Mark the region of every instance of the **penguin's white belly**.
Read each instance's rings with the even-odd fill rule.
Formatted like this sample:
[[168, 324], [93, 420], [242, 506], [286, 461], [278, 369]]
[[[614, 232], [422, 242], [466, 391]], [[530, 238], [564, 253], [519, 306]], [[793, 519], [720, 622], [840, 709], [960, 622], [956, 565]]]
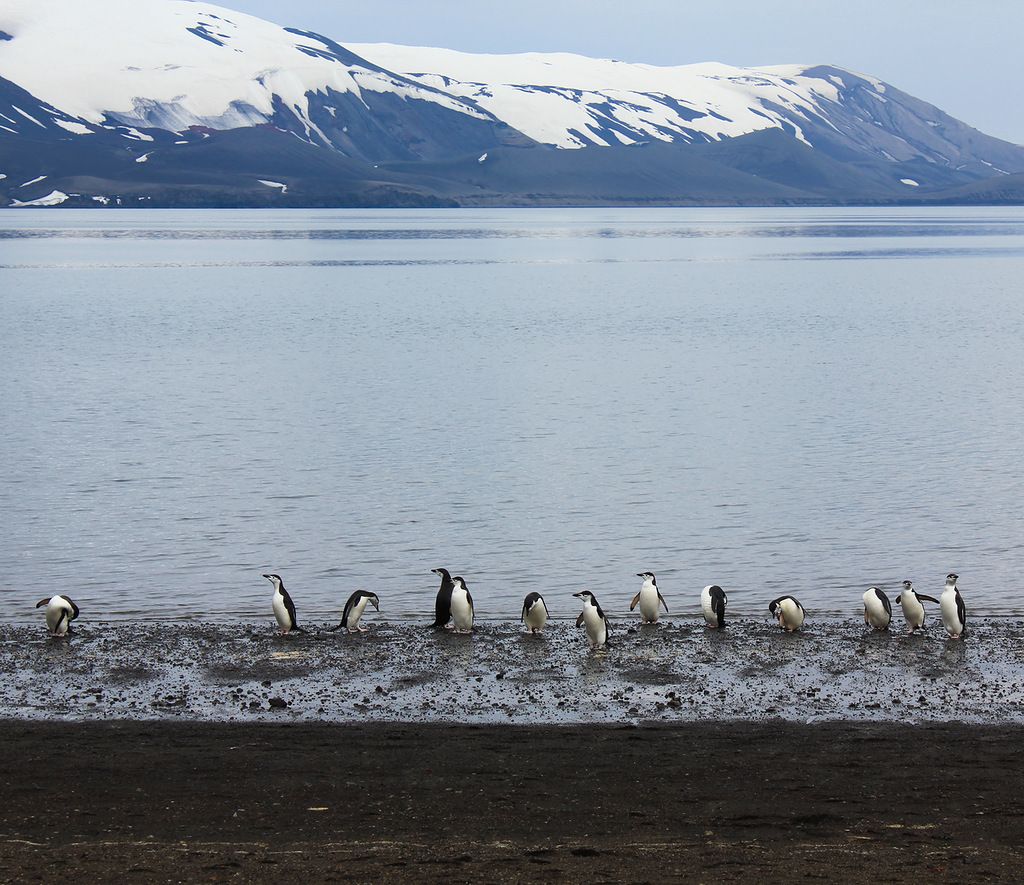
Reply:
[[955, 593], [950, 593], [944, 592], [940, 599], [940, 609], [943, 622], [949, 632], [954, 635], [962, 633], [962, 626], [957, 608]]
[[709, 592], [706, 591], [702, 593], [701, 605], [704, 617], [708, 626], [717, 627], [718, 621], [717, 615], [713, 610], [713, 601]]
[[640, 592], [639, 608], [643, 619], [647, 621], [657, 621], [659, 617], [659, 606], [658, 593], [656, 588], [644, 586]]
[[593, 605], [588, 605], [584, 610], [584, 622], [590, 642], [595, 646], [600, 646], [605, 644], [607, 639], [607, 634], [606, 623]]
[[[62, 636], [66, 634], [70, 623], [69, 619], [71, 612], [70, 606], [59, 596], [54, 596], [46, 607], [46, 622], [50, 631]], [[61, 618], [63, 612], [67, 612], [67, 617]], [[56, 627], [60, 621], [60, 628]]]
[[453, 590], [451, 600], [451, 610], [452, 616], [456, 629], [463, 630], [471, 629], [473, 624], [473, 610], [466, 591], [458, 587]]
[[923, 604], [914, 596], [904, 593], [901, 598], [901, 604], [904, 617], [909, 626], [916, 629], [923, 626], [925, 618], [925, 610]]
[[866, 619], [871, 627], [881, 629], [887, 626], [890, 620], [890, 616], [887, 613], [880, 599], [873, 593], [865, 594], [864, 602], [865, 606]]
[[783, 622], [786, 628], [793, 630], [798, 629], [804, 624], [804, 611], [796, 604], [788, 599], [781, 602], [779, 608]]
[[361, 597], [359, 601], [353, 606], [349, 613], [348, 623], [345, 625], [349, 628], [356, 628], [361, 617], [362, 617], [368, 601], [368, 597]]
[[287, 631], [291, 629], [291, 619], [286, 607], [283, 596], [279, 593], [275, 593], [272, 603], [275, 616], [280, 627], [283, 631]]
[[528, 627], [532, 629], [541, 629], [546, 622], [547, 616], [547, 611], [543, 601], [538, 601], [527, 613], [525, 620]]

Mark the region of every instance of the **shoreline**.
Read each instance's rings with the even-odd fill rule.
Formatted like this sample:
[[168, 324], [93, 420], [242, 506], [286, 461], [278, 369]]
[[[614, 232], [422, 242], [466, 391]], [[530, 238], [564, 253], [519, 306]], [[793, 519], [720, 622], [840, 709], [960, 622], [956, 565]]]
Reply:
[[934, 624], [924, 636], [851, 630], [846, 620], [820, 619], [794, 635], [739, 621], [724, 631], [705, 630], [699, 623], [617, 628], [606, 651], [590, 652], [583, 632], [568, 624], [552, 624], [542, 635], [530, 636], [515, 624], [482, 625], [469, 636], [377, 623], [365, 634], [317, 633], [280, 637], [269, 626], [203, 624], [84, 627], [69, 641], [48, 639], [41, 628], [0, 627], [0, 719], [35, 721], [94, 720], [289, 723], [457, 723], [481, 725], [582, 725], [738, 721], [965, 722], [996, 725], [1024, 724], [1024, 624], [1018, 620], [978, 622], [966, 641], [947, 641]]
[[515, 881], [569, 878], [608, 881], [788, 881], [803, 878], [858, 882], [974, 879], [1015, 880], [1024, 859], [1024, 805], [1015, 771], [1023, 728], [1000, 726], [860, 724], [720, 723], [655, 726], [548, 726], [386, 725], [171, 723], [37, 723], [0, 721], [0, 776], [9, 789], [0, 811], [0, 864], [13, 881], [81, 875], [113, 881], [173, 879], [269, 881], [297, 873], [312, 881]]

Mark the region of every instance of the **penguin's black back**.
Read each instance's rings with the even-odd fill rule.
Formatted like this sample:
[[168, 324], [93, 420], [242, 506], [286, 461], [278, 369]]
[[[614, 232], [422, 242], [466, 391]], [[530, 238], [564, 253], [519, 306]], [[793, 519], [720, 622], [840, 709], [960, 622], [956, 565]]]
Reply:
[[726, 626], [725, 619], [726, 595], [723, 589], [719, 585], [714, 585], [708, 591], [712, 601], [712, 610], [717, 616], [717, 624], [720, 629]]
[[436, 628], [444, 628], [451, 619], [451, 598], [454, 587], [452, 579], [448, 571], [441, 569], [441, 582], [435, 602], [435, 620], [431, 627]]

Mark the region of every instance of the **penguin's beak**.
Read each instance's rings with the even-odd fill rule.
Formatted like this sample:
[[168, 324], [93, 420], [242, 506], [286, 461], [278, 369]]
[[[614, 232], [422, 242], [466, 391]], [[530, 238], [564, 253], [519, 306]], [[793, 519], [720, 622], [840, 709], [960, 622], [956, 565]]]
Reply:
[[583, 595], [581, 591], [576, 593], [572, 594], [572, 596], [578, 598], [582, 598]]
[[430, 570], [430, 571], [435, 574], [440, 574], [440, 569], [438, 568], [434, 568]]
[[637, 573], [636, 576], [640, 577], [644, 577], [644, 573]]
[[374, 608], [379, 612], [379, 607], [378, 600], [375, 598], [370, 600]]

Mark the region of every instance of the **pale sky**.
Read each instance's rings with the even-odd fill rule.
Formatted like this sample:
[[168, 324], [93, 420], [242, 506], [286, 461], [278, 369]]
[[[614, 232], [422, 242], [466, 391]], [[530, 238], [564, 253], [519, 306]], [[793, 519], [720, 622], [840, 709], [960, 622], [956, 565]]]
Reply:
[[875, 76], [992, 135], [1024, 145], [1024, 0], [736, 0], [520, 0], [513, 2], [442, 0], [214, 0], [219, 4], [283, 24], [317, 31], [339, 42], [387, 42], [485, 52], [562, 51], [664, 65], [714, 61], [743, 66], [796, 63], [828, 63]]

